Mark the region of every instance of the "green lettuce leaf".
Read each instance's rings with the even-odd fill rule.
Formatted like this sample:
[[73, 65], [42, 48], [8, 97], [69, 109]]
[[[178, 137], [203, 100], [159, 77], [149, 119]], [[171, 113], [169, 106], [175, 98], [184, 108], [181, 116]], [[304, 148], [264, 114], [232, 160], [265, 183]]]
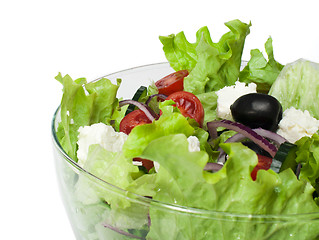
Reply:
[[[94, 144], [89, 146], [88, 156], [83, 168], [90, 173], [106, 182], [123, 189], [127, 189], [134, 181], [131, 174], [139, 171], [137, 166], [133, 165], [132, 160], [133, 159], [125, 158], [123, 154], [119, 152], [111, 152], [106, 150], [97, 144]], [[85, 204], [92, 204], [98, 202], [102, 199], [110, 204], [114, 208], [124, 208], [130, 205], [129, 201], [126, 201], [122, 198], [117, 196], [117, 194], [111, 194], [110, 191], [104, 191], [108, 187], [93, 183], [97, 182], [84, 176], [80, 176], [77, 186], [78, 199]]]
[[240, 70], [242, 54], [246, 37], [249, 33], [250, 24], [245, 24], [238, 20], [234, 20], [225, 24], [231, 31], [223, 35], [218, 43], [212, 44], [203, 37], [196, 48], [198, 55], [198, 60], [196, 66], [184, 80], [184, 86], [185, 90], [193, 93], [197, 95], [197, 94], [219, 90], [225, 86], [233, 85], [238, 78]]
[[[81, 202], [75, 201], [73, 207], [72, 207], [74, 219], [71, 220], [77, 225], [78, 235], [87, 239], [93, 240], [110, 239], [132, 239], [129, 234], [143, 238], [145, 238], [148, 231], [148, 207], [131, 201], [131, 206], [124, 209], [122, 208], [112, 208], [106, 203], [102, 201], [100, 203], [84, 205]], [[127, 236], [121, 232], [128, 232]]]
[[73, 81], [72, 79], [68, 74], [63, 77], [60, 73], [55, 77], [59, 82], [63, 84], [63, 94], [61, 102], [61, 122], [58, 127], [57, 134], [58, 139], [64, 150], [70, 157], [76, 160], [76, 153], [77, 131], [80, 126], [88, 125], [90, 121], [90, 115], [89, 113], [93, 106], [94, 96], [87, 96], [82, 86], [87, 81], [83, 78]]
[[203, 126], [206, 126], [208, 121], [209, 122], [215, 120], [217, 117], [216, 108], [217, 110], [217, 100], [218, 98], [215, 92], [210, 92], [206, 93], [202, 93], [197, 95], [198, 98], [201, 102], [204, 109], [204, 121]]
[[[117, 187], [139, 195], [152, 197], [154, 194], [156, 174], [142, 174], [138, 167], [134, 165], [132, 161], [134, 159], [125, 157], [122, 152], [111, 152], [105, 149], [98, 144], [93, 144], [89, 147], [87, 159], [83, 167], [85, 170], [102, 180]], [[131, 202], [110, 190], [108, 190], [108, 186], [100, 185], [98, 181], [92, 177], [91, 178], [85, 175], [80, 175], [76, 185], [76, 195], [78, 200], [84, 204], [89, 204], [87, 205], [95, 204], [101, 201], [104, 201], [111, 205], [111, 209], [126, 208], [131, 206]]]
[[[207, 174], [204, 178], [203, 169], [209, 157], [206, 152], [189, 152], [187, 148], [187, 140], [184, 134], [176, 134], [162, 137], [152, 141], [143, 152], [141, 157], [157, 161], [160, 165], [157, 178], [157, 191], [153, 199], [173, 204], [204, 209], [236, 213], [257, 214], [288, 214], [318, 212], [319, 208], [312, 199], [313, 188], [308, 182], [299, 181], [290, 169], [278, 174], [270, 170], [268, 171], [262, 170], [258, 172], [256, 181], [252, 180], [250, 175], [252, 170], [257, 163], [257, 156], [253, 151], [245, 147], [241, 143], [221, 144], [229, 156], [228, 160], [223, 168], [222, 172]], [[253, 232], [256, 239], [286, 239], [291, 233], [297, 239], [311, 239], [319, 235], [319, 230], [315, 223], [306, 225], [307, 231], [299, 231], [304, 227], [304, 223], [295, 222], [278, 226], [274, 222], [259, 224], [252, 216], [251, 221], [240, 221], [239, 215], [223, 216], [216, 213], [214, 219], [198, 218], [187, 211], [183, 214], [177, 214], [173, 211], [163, 210], [150, 206], [150, 215], [152, 223], [148, 237], [154, 239], [250, 239]]]
[[[115, 114], [116, 106], [118, 106], [118, 101], [116, 97], [117, 92], [120, 82], [116, 85], [112, 84], [110, 80], [104, 78], [94, 82], [87, 83], [85, 78], [80, 78], [73, 81], [69, 75], [65, 75], [64, 77], [59, 73], [56, 78], [63, 86], [63, 94], [60, 107], [61, 107], [61, 121], [58, 127], [57, 134], [59, 140], [64, 150], [73, 160], [77, 161], [76, 150], [77, 152], [77, 139], [79, 127], [90, 125], [94, 123], [102, 122], [108, 124], [112, 118], [113, 114]], [[84, 84], [85, 90], [83, 87]]]
[[157, 176], [154, 172], [153, 174], [149, 173], [150, 174], [144, 174], [137, 178], [128, 186], [126, 190], [142, 196], [153, 197], [155, 194], [156, 183], [155, 182]]
[[316, 190], [317, 197], [319, 194], [319, 134], [315, 134], [311, 137], [304, 137], [296, 142], [297, 147], [296, 156], [296, 162], [302, 164], [302, 167], [300, 173], [300, 179], [304, 179], [307, 181], [309, 181]]
[[291, 107], [302, 110], [303, 111], [308, 110], [311, 115], [317, 119], [319, 119], [319, 105], [314, 103], [318, 102], [319, 94], [319, 64], [304, 59], [300, 59], [296, 61], [286, 65], [282, 70], [278, 77], [270, 89], [269, 94], [276, 98], [281, 104], [284, 110], [285, 110]]
[[163, 50], [168, 61], [173, 69], [177, 71], [186, 69], [190, 71], [194, 68], [197, 62], [198, 58], [198, 54], [196, 48], [201, 39], [205, 37], [206, 41], [212, 44], [212, 42], [208, 28], [206, 26], [199, 29], [196, 34], [196, 43], [189, 43], [183, 31], [177, 34], [172, 34], [168, 36], [160, 36], [159, 38], [163, 46]]
[[239, 81], [247, 83], [253, 82], [257, 84], [257, 91], [260, 92], [267, 93], [271, 86], [278, 76], [280, 72], [284, 66], [277, 62], [274, 58], [272, 40], [273, 39], [269, 37], [265, 44], [265, 49], [268, 56], [268, 62], [264, 57], [261, 51], [257, 49], [254, 49], [250, 51], [251, 58], [239, 75]]
[[99, 240], [96, 230], [96, 225], [102, 225], [103, 219], [103, 212], [107, 211], [108, 213], [110, 210], [109, 206], [104, 202], [101, 202], [96, 204], [88, 205], [84, 205], [76, 200], [75, 200], [70, 208], [72, 212], [72, 216], [71, 213], [70, 215], [72, 218], [71, 222], [72, 221], [77, 228], [76, 231], [78, 231], [78, 235], [86, 239], [95, 240]]
[[160, 37], [163, 44], [163, 49], [167, 59], [175, 70], [187, 69], [191, 72], [184, 80], [184, 89], [197, 95], [198, 94], [217, 90], [227, 85], [232, 85], [237, 80], [239, 73], [241, 64], [241, 60], [245, 39], [249, 32], [250, 24], [245, 24], [238, 20], [234, 20], [224, 24], [232, 31], [223, 34], [218, 43], [214, 43], [211, 38], [207, 27], [201, 28], [196, 34], [196, 42], [192, 44], [187, 41], [183, 32], [176, 35], [171, 35], [167, 37]]
[[103, 78], [98, 81], [93, 81], [89, 83], [85, 84], [85, 88], [89, 94], [95, 96], [93, 106], [91, 113], [90, 124], [102, 122], [106, 124], [110, 124], [110, 122], [115, 111], [118, 106], [118, 100], [116, 97], [117, 91], [121, 82], [122, 81], [118, 80], [117, 85], [112, 84], [111, 81], [105, 78]]
[[[131, 200], [137, 197], [135, 194], [152, 197], [155, 193], [155, 180], [156, 174], [146, 174], [142, 175], [137, 178], [133, 177], [140, 169], [132, 163], [132, 159], [126, 158], [123, 154], [118, 152], [114, 153], [106, 150], [99, 145], [97, 144], [89, 146], [88, 157], [84, 165], [84, 169], [93, 175], [80, 174], [74, 189], [74, 193], [79, 210], [82, 214], [77, 214], [81, 221], [89, 224], [90, 228], [85, 230], [91, 233], [93, 239], [100, 239], [99, 236], [103, 238], [107, 236], [113, 239], [131, 239], [129, 237], [112, 230], [114, 228], [119, 231], [127, 232], [127, 233], [142, 237], [146, 235], [148, 230], [148, 206]], [[96, 177], [106, 182], [106, 184], [102, 184]], [[123, 192], [121, 189], [126, 190], [130, 192]], [[95, 213], [97, 209], [101, 212]], [[131, 230], [134, 229], [134, 234]]]

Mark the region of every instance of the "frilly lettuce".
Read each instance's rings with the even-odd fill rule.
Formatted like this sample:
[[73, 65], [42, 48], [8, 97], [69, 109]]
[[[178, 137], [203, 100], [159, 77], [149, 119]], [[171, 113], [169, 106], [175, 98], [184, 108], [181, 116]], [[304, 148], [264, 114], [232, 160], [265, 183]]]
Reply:
[[[134, 180], [131, 174], [139, 171], [138, 167], [132, 164], [132, 159], [125, 158], [122, 153], [118, 152], [114, 153], [106, 150], [99, 145], [95, 144], [89, 147], [88, 156], [86, 161], [84, 165], [84, 169], [104, 181], [109, 183], [122, 189], [126, 189], [132, 184]], [[98, 184], [92, 184], [95, 183], [94, 179], [90, 179], [88, 180], [86, 176], [80, 176], [76, 189], [77, 189], [79, 198], [78, 199], [85, 204], [93, 204], [100, 201], [102, 199], [107, 202], [113, 207], [119, 207], [124, 208], [130, 205], [128, 201], [124, 201], [115, 194], [104, 194], [105, 192], [104, 188]]]
[[250, 51], [251, 58], [239, 75], [239, 81], [247, 83], [253, 82], [257, 84], [257, 91], [260, 92], [267, 93], [271, 86], [278, 76], [283, 67], [283, 66], [274, 59], [273, 49], [272, 42], [272, 38], [269, 37], [265, 44], [265, 49], [268, 56], [268, 62], [264, 57], [261, 51], [257, 49], [254, 49]]
[[211, 38], [208, 28], [204, 27], [198, 30], [195, 43], [189, 43], [186, 38], [183, 32], [178, 33], [176, 36], [173, 34], [166, 37], [160, 37], [166, 57], [172, 67], [176, 70], [186, 69], [190, 71], [189, 76], [184, 79], [184, 89], [197, 95], [203, 93], [217, 90], [227, 85], [232, 85], [237, 80], [239, 73], [241, 64], [241, 60], [245, 39], [249, 32], [250, 24], [245, 24], [238, 20], [234, 20], [224, 24], [232, 31], [230, 31], [223, 35], [218, 43], [214, 43]]
[[301, 170], [300, 171], [300, 178], [310, 182], [316, 190], [316, 195], [318, 198], [319, 194], [319, 134], [315, 134], [311, 137], [304, 137], [296, 142], [297, 147], [296, 156], [296, 162], [301, 164], [302, 166]]
[[[110, 80], [104, 78], [94, 82], [87, 83], [86, 78], [80, 78], [73, 81], [69, 75], [65, 75], [64, 77], [59, 73], [56, 78], [63, 86], [63, 94], [61, 102], [61, 121], [58, 127], [57, 134], [58, 139], [64, 150], [72, 159], [77, 160], [76, 152], [77, 150], [77, 143], [78, 130], [80, 126], [85, 126], [100, 122], [106, 123], [110, 123], [112, 117], [116, 112], [115, 110], [118, 105], [118, 101], [116, 97], [117, 92], [120, 82], [116, 85], [112, 84]], [[83, 87], [84, 84], [85, 90]]]
[[[209, 176], [203, 176], [203, 168], [208, 160], [208, 155], [204, 152], [188, 152], [187, 147], [187, 138], [181, 134], [176, 134], [162, 137], [152, 141], [142, 153], [141, 157], [157, 161], [160, 165], [156, 180], [157, 188], [156, 194], [153, 198], [167, 203], [203, 209], [236, 213], [255, 214], [290, 214], [318, 212], [319, 208], [313, 200], [312, 195], [314, 190], [310, 184], [303, 181], [299, 181], [290, 169], [278, 174], [270, 170], [268, 171], [262, 170], [258, 172], [256, 181], [252, 180], [250, 174], [257, 162], [256, 154], [239, 143], [226, 144], [222, 146], [229, 156], [222, 172], [213, 173]], [[196, 218], [190, 213], [178, 214], [174, 212], [160, 210], [155, 206], [150, 208], [150, 215], [152, 222], [148, 238], [153, 239], [235, 239], [239, 238], [248, 239], [252, 231], [257, 234], [253, 238], [260, 239], [284, 239], [288, 231], [292, 232], [299, 239], [311, 239], [319, 234], [319, 230], [315, 224], [308, 224], [309, 231], [298, 232], [298, 227], [302, 226], [297, 221], [281, 228], [276, 227], [275, 223], [255, 225], [253, 216], [250, 222], [242, 222], [236, 215], [209, 220], [205, 218]], [[206, 180], [211, 178], [215, 179], [212, 184]]]
[[198, 98], [201, 102], [204, 109], [205, 114], [204, 115], [204, 122], [203, 126], [206, 126], [207, 122], [214, 120], [217, 118], [217, 112], [216, 114], [217, 104], [217, 100], [218, 98], [216, 93], [214, 92], [208, 92], [206, 93], [198, 94], [197, 96]]

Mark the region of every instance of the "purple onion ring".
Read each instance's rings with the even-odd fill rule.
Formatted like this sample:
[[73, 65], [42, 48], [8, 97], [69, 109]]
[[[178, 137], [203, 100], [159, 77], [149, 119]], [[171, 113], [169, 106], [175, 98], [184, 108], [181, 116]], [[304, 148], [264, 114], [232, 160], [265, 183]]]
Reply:
[[204, 170], [208, 171], [212, 171], [215, 172], [220, 170], [223, 166], [223, 164], [218, 163], [208, 162], [204, 168]]
[[144, 103], [138, 102], [139, 101], [129, 100], [123, 100], [119, 102], [119, 106], [121, 107], [125, 105], [132, 104], [134, 105], [144, 112], [145, 114], [149, 119], [149, 120], [153, 122], [153, 121], [158, 119], [159, 117], [151, 108]]
[[147, 106], [149, 104], [151, 100], [155, 97], [157, 97], [163, 100], [165, 100], [167, 97], [167, 95], [161, 94], [154, 94], [150, 96], [149, 97], [145, 103]]
[[270, 154], [273, 158], [274, 157], [277, 151], [277, 150], [276, 146], [271, 143], [266, 139], [250, 128], [240, 123], [234, 122], [224, 119], [224, 120], [208, 122], [207, 127], [211, 137], [217, 136], [217, 127], [223, 127], [237, 132], [248, 138]]

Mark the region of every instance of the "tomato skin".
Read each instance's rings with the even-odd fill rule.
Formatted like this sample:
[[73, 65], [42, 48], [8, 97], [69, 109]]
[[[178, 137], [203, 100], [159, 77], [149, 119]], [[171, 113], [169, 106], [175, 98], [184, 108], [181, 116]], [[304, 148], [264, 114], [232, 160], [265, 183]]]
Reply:
[[139, 158], [134, 158], [134, 161], [138, 161], [143, 163], [142, 164], [147, 170], [148, 171], [152, 168], [154, 167], [153, 161], [147, 159]]
[[262, 169], [266, 170], [270, 169], [271, 164], [272, 162], [272, 158], [265, 156], [257, 154], [258, 159], [258, 163], [253, 170], [251, 174], [252, 179], [255, 181], [256, 179], [256, 177], [258, 170]]
[[153, 122], [146, 116], [146, 115], [142, 110], [138, 109], [133, 111], [128, 114], [121, 120], [119, 128], [120, 132], [122, 132], [128, 135], [135, 126], [145, 124]]
[[193, 94], [189, 92], [184, 91], [180, 91], [172, 94], [167, 97], [166, 100], [172, 100], [176, 103], [176, 107], [178, 107], [183, 116], [188, 117], [189, 117], [196, 120], [199, 124], [202, 127], [204, 119], [204, 110], [202, 105], [199, 99]]
[[182, 70], [178, 71], [168, 75], [161, 79], [156, 82], [155, 83], [156, 87], [158, 88], [159, 94], [169, 95], [175, 92], [179, 91], [183, 91], [183, 82], [185, 77], [188, 76], [189, 72], [186, 70]]

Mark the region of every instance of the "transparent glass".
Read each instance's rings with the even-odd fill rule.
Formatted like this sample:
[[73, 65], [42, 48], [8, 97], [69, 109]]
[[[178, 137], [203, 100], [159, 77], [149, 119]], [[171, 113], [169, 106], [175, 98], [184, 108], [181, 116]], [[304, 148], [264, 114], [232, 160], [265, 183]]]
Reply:
[[[220, 240], [247, 239], [272, 240], [289, 239], [319, 239], [319, 213], [292, 215], [250, 215], [211, 211], [180, 206], [160, 202], [122, 190], [100, 179], [86, 171], [65, 154], [58, 141], [56, 135], [57, 126], [60, 120], [58, 107], [52, 122], [52, 135], [57, 176], [59, 187], [64, 205], [77, 240], [132, 239], [158, 239], [163, 240], [174, 239], [192, 239], [196, 240], [203, 239], [216, 239]], [[119, 92], [119, 96], [130, 98], [139, 86], [148, 84], [151, 80], [157, 80], [173, 71], [167, 63], [161, 63], [133, 68], [105, 76], [111, 80], [123, 79], [122, 88]], [[122, 207], [110, 206], [104, 201], [98, 198], [95, 192], [103, 193], [106, 198], [116, 198]], [[87, 186], [79, 191], [78, 184]], [[150, 219], [150, 212], [154, 213], [155, 218]], [[153, 223], [156, 228], [150, 228]]]

